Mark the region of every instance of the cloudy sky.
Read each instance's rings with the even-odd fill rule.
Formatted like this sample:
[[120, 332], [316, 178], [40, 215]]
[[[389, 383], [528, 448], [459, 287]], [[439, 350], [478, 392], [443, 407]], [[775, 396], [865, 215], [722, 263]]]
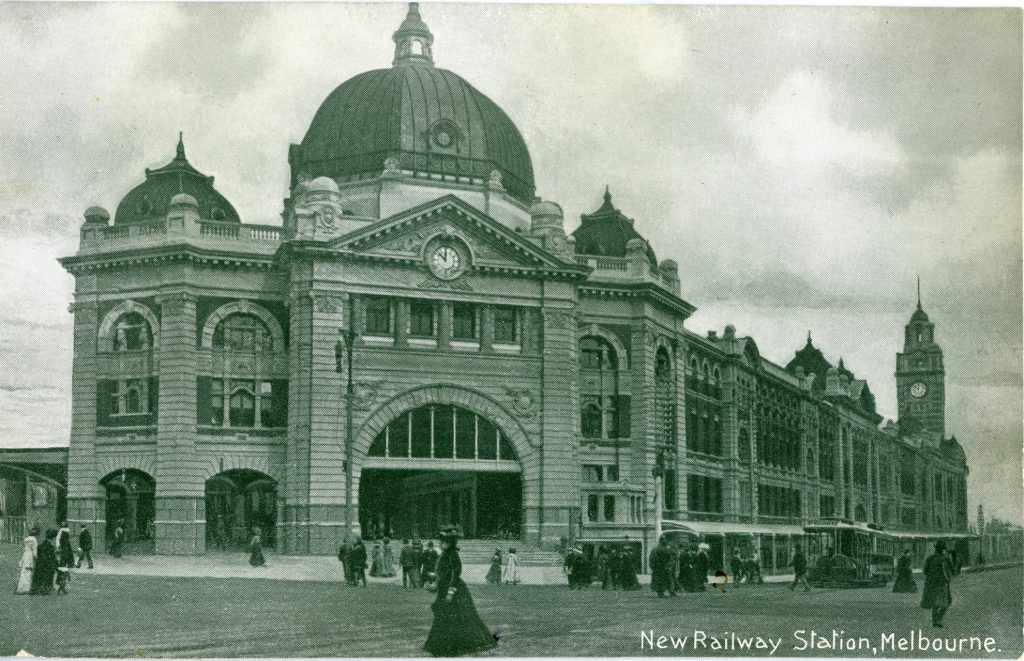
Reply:
[[[700, 333], [734, 323], [740, 334], [754, 336], [765, 356], [785, 364], [811, 331], [816, 345], [870, 382], [883, 415], [895, 415], [894, 365], [920, 273], [925, 302], [946, 355], [948, 427], [964, 444], [969, 459], [971, 504], [1008, 518], [1021, 520], [1022, 389], [1021, 218], [1021, 15], [1019, 10], [471, 5], [427, 4], [421, 12], [435, 35], [435, 61], [459, 73], [507, 110], [531, 148], [540, 196], [562, 203], [570, 223], [597, 207], [605, 184], [661, 257], [679, 261], [684, 297], [699, 308], [689, 325]], [[82, 210], [95, 203], [112, 210], [148, 168], [170, 161], [179, 129], [184, 131], [190, 162], [211, 175], [247, 222], [276, 223], [288, 185], [287, 145], [300, 141], [320, 102], [341, 82], [362, 71], [391, 65], [393, 33], [404, 15], [404, 5], [154, 4], [0, 4], [0, 297], [0, 444], [24, 446], [68, 443], [72, 280], [54, 260], [75, 250]]]

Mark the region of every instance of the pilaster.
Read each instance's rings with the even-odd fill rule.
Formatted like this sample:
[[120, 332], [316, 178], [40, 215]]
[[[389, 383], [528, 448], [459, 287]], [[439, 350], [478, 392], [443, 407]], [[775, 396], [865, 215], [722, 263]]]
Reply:
[[191, 293], [184, 291], [171, 291], [160, 294], [159, 301], [161, 306], [159, 403], [157, 445], [156, 504], [156, 552], [162, 554], [199, 554], [205, 552], [205, 481], [197, 459], [196, 438], [196, 299]]

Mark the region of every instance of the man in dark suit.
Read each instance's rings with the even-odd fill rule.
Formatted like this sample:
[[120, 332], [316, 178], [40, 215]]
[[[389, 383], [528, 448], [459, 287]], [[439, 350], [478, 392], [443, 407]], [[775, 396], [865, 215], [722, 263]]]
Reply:
[[76, 568], [80, 568], [83, 560], [87, 561], [89, 569], [93, 569], [93, 560], [91, 556], [91, 551], [93, 547], [93, 542], [91, 533], [87, 527], [83, 527], [79, 536], [79, 540], [80, 556], [76, 564]]
[[943, 628], [943, 618], [952, 601], [950, 585], [953, 574], [953, 566], [946, 552], [945, 543], [940, 540], [935, 543], [935, 552], [926, 559], [923, 570], [925, 581], [921, 604], [921, 608], [930, 608], [932, 612], [932, 625], [939, 628]]
[[349, 554], [349, 564], [351, 567], [351, 585], [357, 585], [361, 581], [364, 587], [367, 585], [366, 577], [367, 557], [366, 547], [358, 536]]

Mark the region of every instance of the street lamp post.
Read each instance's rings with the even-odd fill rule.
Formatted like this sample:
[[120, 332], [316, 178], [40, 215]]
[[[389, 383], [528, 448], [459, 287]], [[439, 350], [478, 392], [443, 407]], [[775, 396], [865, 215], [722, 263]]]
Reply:
[[655, 516], [654, 537], [656, 542], [661, 538], [663, 531], [662, 523], [663, 515], [663, 492], [664, 478], [669, 466], [673, 465], [675, 461], [675, 452], [673, 448], [663, 445], [659, 445], [656, 452], [656, 461], [652, 473], [655, 479], [655, 487], [654, 502]]
[[351, 313], [352, 306], [350, 297], [350, 309], [348, 328], [339, 328], [339, 339], [335, 344], [336, 364], [336, 371], [340, 374], [343, 370], [342, 351], [345, 355], [345, 367], [346, 377], [345, 400], [345, 456], [344, 467], [346, 475], [346, 499], [345, 516], [346, 536], [352, 534], [353, 463], [353, 446], [352, 442], [353, 420], [353, 347], [355, 336]]

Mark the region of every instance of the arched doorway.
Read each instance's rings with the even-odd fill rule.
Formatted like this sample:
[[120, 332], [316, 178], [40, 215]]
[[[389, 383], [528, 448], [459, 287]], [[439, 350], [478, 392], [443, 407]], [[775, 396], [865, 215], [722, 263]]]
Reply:
[[154, 549], [155, 523], [155, 479], [145, 472], [135, 469], [121, 469], [106, 476], [100, 483], [106, 490], [105, 509], [105, 535], [108, 547], [119, 524], [125, 533], [126, 553], [152, 553]]
[[359, 523], [365, 538], [374, 539], [382, 537], [411, 538], [433, 536], [442, 525], [458, 523], [467, 538], [498, 539], [519, 539], [522, 533], [523, 487], [519, 458], [505, 433], [489, 419], [461, 406], [449, 404], [428, 404], [404, 412], [385, 426], [370, 446], [363, 466], [359, 490]]
[[206, 536], [207, 550], [237, 550], [246, 546], [252, 536], [253, 528], [259, 527], [264, 547], [273, 547], [276, 541], [277, 499], [277, 484], [272, 478], [258, 471], [246, 469], [232, 469], [220, 473], [206, 480]]

